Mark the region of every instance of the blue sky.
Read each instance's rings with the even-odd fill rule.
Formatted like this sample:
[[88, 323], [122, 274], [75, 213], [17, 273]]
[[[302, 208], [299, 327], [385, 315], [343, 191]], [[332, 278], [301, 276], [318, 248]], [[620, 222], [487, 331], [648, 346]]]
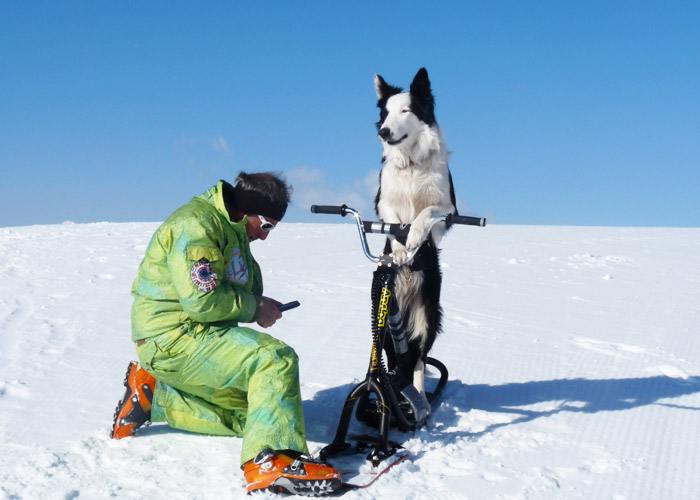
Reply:
[[0, 226], [107, 221], [158, 221], [221, 178], [232, 180], [239, 171], [283, 171], [295, 188], [294, 203], [287, 220], [329, 222], [332, 218], [307, 214], [309, 203], [345, 203], [370, 212], [382, 153], [374, 124], [378, 118], [372, 75], [379, 72], [389, 83], [407, 87], [420, 66], [428, 68], [437, 102], [436, 115], [452, 152], [450, 164], [462, 213], [487, 216], [492, 223], [517, 224], [645, 226], [700, 226], [700, 2], [445, 2], [337, 2], [26, 2], [0, 2], [0, 207]]

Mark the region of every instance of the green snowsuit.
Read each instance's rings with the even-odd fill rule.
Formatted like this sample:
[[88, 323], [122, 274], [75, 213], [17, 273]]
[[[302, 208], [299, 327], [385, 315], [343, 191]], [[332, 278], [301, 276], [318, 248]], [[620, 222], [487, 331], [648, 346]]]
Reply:
[[266, 446], [274, 450], [290, 449], [307, 453], [298, 371], [298, 358], [293, 349], [269, 335], [237, 325], [252, 321], [258, 306], [257, 296], [262, 295], [262, 276], [258, 265], [251, 254], [246, 229], [247, 217], [237, 223], [231, 221], [223, 200], [224, 181], [221, 182], [176, 211], [161, 225], [152, 238], [133, 285], [132, 334], [142, 366], [157, 379], [151, 416], [152, 421], [167, 421], [172, 427], [201, 433], [243, 437], [241, 464], [252, 459]]

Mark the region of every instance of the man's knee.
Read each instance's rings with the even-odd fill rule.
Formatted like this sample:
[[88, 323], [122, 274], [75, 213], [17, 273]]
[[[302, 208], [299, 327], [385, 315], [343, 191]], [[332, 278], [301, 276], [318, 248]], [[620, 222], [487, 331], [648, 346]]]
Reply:
[[258, 355], [257, 369], [255, 371], [262, 371], [273, 372], [280, 376], [296, 378], [298, 375], [298, 369], [299, 359], [297, 354], [294, 349], [280, 341], [265, 346], [259, 350]]
[[266, 355], [270, 357], [273, 360], [298, 365], [298, 356], [294, 349], [281, 341], [276, 342], [278, 343], [274, 343], [265, 347]]

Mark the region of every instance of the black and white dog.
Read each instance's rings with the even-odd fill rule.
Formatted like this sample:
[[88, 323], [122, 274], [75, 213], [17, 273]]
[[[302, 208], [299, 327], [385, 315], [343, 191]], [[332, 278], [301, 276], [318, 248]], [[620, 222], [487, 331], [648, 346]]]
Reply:
[[[388, 85], [381, 76], [375, 75], [374, 82], [380, 110], [380, 119], [377, 123], [378, 134], [383, 146], [382, 169], [380, 175], [380, 184], [375, 200], [376, 213], [380, 220], [389, 223], [411, 224], [411, 229], [405, 241], [391, 237], [387, 242], [385, 253], [391, 252], [397, 264], [407, 264], [407, 255], [419, 246], [418, 252], [409, 265], [403, 267], [396, 281], [395, 291], [409, 343], [409, 363], [413, 370], [413, 385], [420, 394], [425, 405], [425, 416], [430, 410], [424, 391], [425, 360], [441, 328], [442, 311], [439, 304], [441, 280], [437, 245], [445, 231], [445, 224], [438, 224], [429, 232], [430, 221], [433, 217], [457, 212], [453, 184], [448, 165], [448, 153], [442, 133], [436, 121], [434, 111], [435, 104], [426, 68], [421, 68], [415, 76], [408, 92], [403, 92], [401, 88]], [[391, 348], [386, 349], [390, 367], [396, 360]]]

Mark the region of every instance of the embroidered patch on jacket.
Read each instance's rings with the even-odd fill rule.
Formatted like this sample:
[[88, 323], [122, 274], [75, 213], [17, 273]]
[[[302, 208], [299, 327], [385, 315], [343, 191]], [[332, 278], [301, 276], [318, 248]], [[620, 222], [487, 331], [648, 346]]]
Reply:
[[218, 278], [217, 274], [213, 272], [211, 263], [205, 259], [202, 259], [193, 265], [190, 275], [193, 282], [201, 292], [209, 292], [215, 289], [217, 285], [216, 281]]
[[248, 270], [240, 249], [235, 248], [233, 252], [229, 267], [227, 273], [227, 278], [230, 280], [242, 285], [248, 284], [249, 276]]

